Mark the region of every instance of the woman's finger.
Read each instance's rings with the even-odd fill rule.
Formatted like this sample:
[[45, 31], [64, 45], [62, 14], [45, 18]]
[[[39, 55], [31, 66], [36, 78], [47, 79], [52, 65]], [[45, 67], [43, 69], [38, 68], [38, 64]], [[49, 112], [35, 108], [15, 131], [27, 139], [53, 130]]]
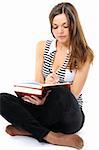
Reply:
[[24, 100], [33, 104], [38, 105], [40, 104], [40, 100], [37, 99], [35, 95], [34, 98], [29, 96], [24, 96]]
[[32, 98], [38, 101], [39, 99], [39, 101], [42, 100], [38, 97], [34, 95], [31, 95], [30, 99], [31, 98]]
[[22, 97], [23, 100], [27, 102], [30, 102], [30, 100], [25, 97]]

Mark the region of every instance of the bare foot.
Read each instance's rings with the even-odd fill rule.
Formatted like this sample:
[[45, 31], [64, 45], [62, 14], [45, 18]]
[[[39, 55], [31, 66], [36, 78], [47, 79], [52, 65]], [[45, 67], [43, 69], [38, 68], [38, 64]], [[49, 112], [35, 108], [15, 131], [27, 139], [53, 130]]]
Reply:
[[77, 149], [81, 149], [82, 148], [84, 144], [83, 145], [83, 141], [81, 137], [75, 134], [70, 134], [56, 133], [50, 131], [47, 135], [47, 136], [44, 137], [44, 140], [48, 141], [49, 143], [57, 145], [66, 146], [72, 147]]
[[5, 130], [9, 135], [14, 136], [18, 135], [23, 136], [31, 136], [32, 134], [22, 129], [16, 127], [12, 125], [8, 125], [6, 128], [6, 130]]

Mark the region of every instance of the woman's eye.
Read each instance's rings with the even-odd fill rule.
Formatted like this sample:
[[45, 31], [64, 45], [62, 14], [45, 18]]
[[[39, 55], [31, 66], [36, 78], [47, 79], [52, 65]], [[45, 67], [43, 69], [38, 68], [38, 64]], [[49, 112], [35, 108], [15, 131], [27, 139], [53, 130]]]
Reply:
[[57, 29], [59, 27], [52, 27], [53, 29]]
[[[68, 28], [70, 26], [66, 25], [68, 26], [63, 26], [63, 28]], [[54, 29], [58, 29], [57, 25], [56, 27], [51, 27]]]
[[65, 24], [64, 28], [68, 28], [69, 26], [68, 25], [66, 26]]

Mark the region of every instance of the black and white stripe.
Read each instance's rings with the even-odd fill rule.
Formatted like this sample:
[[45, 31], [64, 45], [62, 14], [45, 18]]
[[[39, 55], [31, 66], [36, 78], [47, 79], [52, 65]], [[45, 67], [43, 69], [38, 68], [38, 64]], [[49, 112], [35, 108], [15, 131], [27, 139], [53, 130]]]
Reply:
[[[52, 71], [52, 67], [54, 59], [55, 53], [56, 53], [56, 49], [51, 51], [52, 52], [48, 52], [50, 51], [50, 47], [52, 42], [52, 40], [47, 40], [46, 43], [44, 53], [44, 61], [42, 71], [44, 78], [45, 80], [46, 78]], [[68, 68], [68, 63], [70, 59], [70, 54], [66, 54], [68, 55], [66, 56], [64, 64], [59, 69], [56, 73], [59, 77], [59, 82], [64, 82], [65, 75], [66, 71], [67, 66]], [[77, 100], [78, 100], [78, 103], [81, 108], [83, 103], [82, 98], [82, 93]]]

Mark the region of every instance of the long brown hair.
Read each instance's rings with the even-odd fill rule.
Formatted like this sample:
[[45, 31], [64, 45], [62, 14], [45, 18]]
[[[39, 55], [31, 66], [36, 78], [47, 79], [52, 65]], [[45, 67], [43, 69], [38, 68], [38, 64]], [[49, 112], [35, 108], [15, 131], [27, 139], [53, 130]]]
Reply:
[[52, 35], [54, 36], [52, 30], [52, 26], [53, 20], [55, 16], [63, 13], [66, 15], [68, 22], [69, 27], [70, 41], [70, 45], [72, 50], [71, 53], [71, 58], [69, 64], [71, 70], [76, 68], [80, 68], [86, 61], [88, 57], [91, 64], [91, 61], [92, 63], [94, 57], [93, 52], [89, 46], [88, 45], [85, 38], [81, 25], [79, 19], [78, 14], [74, 6], [70, 3], [65, 2], [63, 3], [57, 4], [52, 10], [49, 15], [49, 17], [51, 28]]

